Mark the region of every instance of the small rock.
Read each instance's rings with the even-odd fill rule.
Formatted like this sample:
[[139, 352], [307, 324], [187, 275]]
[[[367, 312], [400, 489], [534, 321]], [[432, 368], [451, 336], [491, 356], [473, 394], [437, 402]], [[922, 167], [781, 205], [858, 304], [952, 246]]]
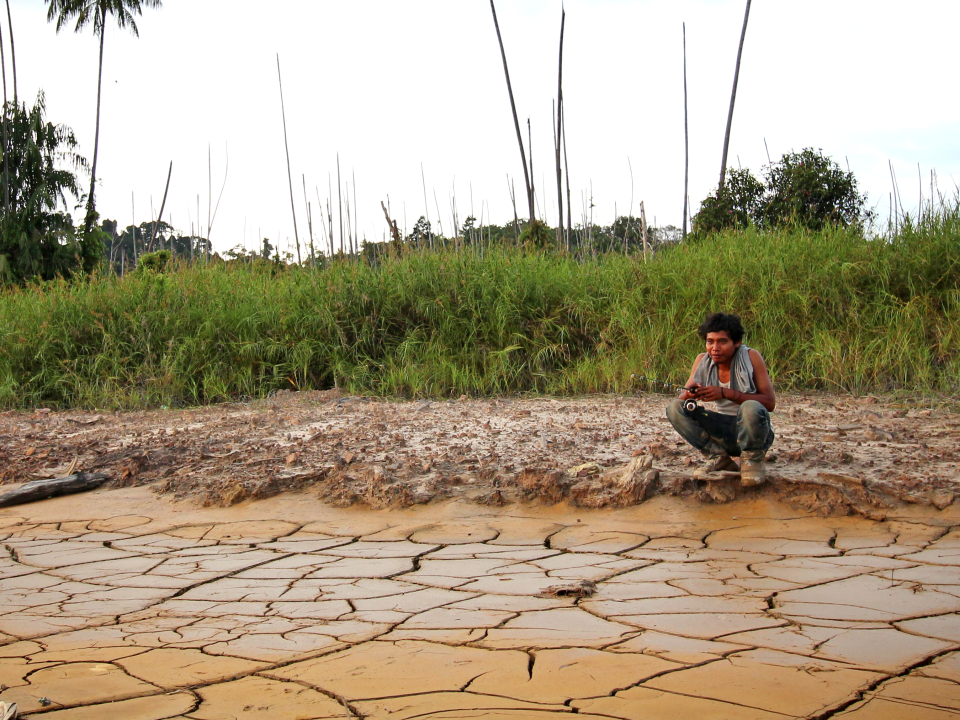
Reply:
[[484, 493], [477, 496], [474, 500], [477, 504], [488, 506], [501, 507], [507, 504], [508, 500], [501, 490], [497, 489], [488, 493]]
[[719, 481], [715, 482], [707, 482], [705, 487], [702, 492], [709, 499], [718, 504], [723, 504], [735, 500], [737, 496], [737, 488], [736, 483], [724, 481]]
[[569, 469], [569, 474], [575, 477], [581, 478], [599, 475], [601, 471], [600, 466], [596, 463], [586, 463]]
[[542, 597], [575, 597], [577, 598], [590, 597], [596, 593], [597, 587], [595, 582], [588, 580], [582, 580], [576, 582], [560, 585], [549, 586], [542, 592], [538, 595]]
[[228, 488], [221, 493], [221, 504], [225, 507], [229, 507], [238, 504], [247, 498], [247, 492], [241, 483], [237, 483]]
[[941, 510], [943, 510], [953, 504], [955, 497], [953, 492], [945, 490], [942, 490], [934, 493], [931, 499], [934, 506]]

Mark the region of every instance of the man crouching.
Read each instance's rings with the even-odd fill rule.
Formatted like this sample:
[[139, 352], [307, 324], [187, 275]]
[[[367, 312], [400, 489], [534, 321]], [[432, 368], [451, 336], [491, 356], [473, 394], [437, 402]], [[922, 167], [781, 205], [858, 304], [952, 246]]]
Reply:
[[[698, 332], [706, 344], [706, 352], [698, 355], [683, 393], [667, 407], [667, 416], [673, 426], [684, 439], [704, 454], [706, 461], [693, 475], [700, 480], [710, 473], [739, 468], [731, 456], [741, 456], [740, 472], [742, 486], [761, 485], [765, 480], [764, 457], [775, 438], [769, 414], [775, 410], [776, 400], [770, 377], [763, 359], [757, 351], [741, 344], [745, 332], [739, 315], [714, 313], [706, 317]], [[684, 401], [691, 399], [715, 405], [712, 411], [699, 406], [692, 410], [686, 409]]]

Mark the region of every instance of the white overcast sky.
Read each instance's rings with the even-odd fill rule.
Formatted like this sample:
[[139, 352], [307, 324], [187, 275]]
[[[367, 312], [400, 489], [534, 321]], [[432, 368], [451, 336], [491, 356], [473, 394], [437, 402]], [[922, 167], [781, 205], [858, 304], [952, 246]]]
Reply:
[[[225, 148], [229, 147], [229, 175], [211, 239], [218, 250], [268, 237], [286, 247], [293, 237], [276, 61], [280, 53], [300, 239], [307, 239], [303, 175], [321, 236], [316, 187], [325, 202], [339, 152], [342, 177], [356, 193], [361, 238], [380, 241], [387, 229], [379, 203], [388, 199], [395, 218], [408, 232], [424, 210], [423, 166], [432, 221], [451, 234], [451, 198], [455, 192], [461, 221], [470, 213], [501, 224], [513, 219], [506, 178], [513, 175], [523, 215], [523, 174], [488, 0], [272, 0], [168, 0], [138, 19], [140, 38], [111, 26], [106, 39], [97, 200], [102, 217], [132, 222], [131, 193], [138, 224], [159, 209], [169, 161], [175, 165], [165, 217], [185, 231], [207, 213], [208, 145], [212, 147], [215, 196], [223, 179]], [[758, 171], [767, 160], [764, 139], [774, 160], [793, 148], [818, 147], [852, 170], [885, 216], [893, 161], [905, 206], [917, 206], [921, 174], [927, 195], [931, 168], [939, 173], [941, 189], [952, 195], [960, 175], [960, 96], [954, 89], [960, 5], [956, 0], [758, 0], [753, 3], [743, 59], [729, 161]], [[690, 194], [694, 207], [717, 183], [725, 123], [744, 8], [741, 0], [567, 0], [564, 89], [575, 224], [584, 214], [584, 194], [592, 187], [594, 221], [605, 224], [645, 203], [649, 222], [680, 225], [683, 204], [682, 26], [687, 25], [690, 126]], [[12, 0], [20, 98], [32, 100], [41, 87], [46, 93], [50, 120], [72, 126], [88, 159], [93, 151], [98, 43], [91, 31], [55, 33], [42, 0]], [[561, 0], [499, 0], [498, 9], [519, 113], [533, 122], [535, 178], [542, 215], [557, 223], [550, 101], [555, 97]]]

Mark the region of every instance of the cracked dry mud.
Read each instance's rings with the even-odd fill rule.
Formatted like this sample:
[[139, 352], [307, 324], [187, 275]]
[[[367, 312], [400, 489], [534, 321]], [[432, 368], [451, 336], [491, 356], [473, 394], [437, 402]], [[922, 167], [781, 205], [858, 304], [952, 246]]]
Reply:
[[[0, 700], [17, 703], [25, 717], [55, 720], [317, 720], [323, 718], [554, 718], [566, 714], [622, 720], [840, 718], [855, 720], [950, 718], [960, 716], [960, 507], [901, 506], [880, 523], [861, 517], [809, 517], [765, 496], [742, 498], [722, 506], [662, 495], [636, 507], [593, 509], [536, 506], [486, 507], [462, 499], [404, 509], [334, 508], [309, 493], [292, 493], [228, 508], [200, 508], [136, 486], [0, 510]], [[568, 596], [548, 592], [566, 584], [594, 591]]]
[[[113, 482], [94, 492], [0, 510], [0, 701], [16, 702], [25, 717], [58, 720], [318, 720], [326, 718], [555, 718], [565, 713], [620, 720], [839, 718], [851, 720], [932, 720], [960, 716], [960, 503], [955, 503], [960, 416], [948, 408], [905, 408], [892, 400], [817, 396], [787, 398], [776, 418], [778, 436], [770, 486], [743, 493], [729, 479], [697, 483], [688, 478], [692, 455], [666, 432], [662, 397], [398, 403], [306, 393], [248, 405], [133, 414], [35, 412], [0, 414], [0, 485], [77, 469], [105, 471]], [[643, 479], [642, 493], [623, 478]]]

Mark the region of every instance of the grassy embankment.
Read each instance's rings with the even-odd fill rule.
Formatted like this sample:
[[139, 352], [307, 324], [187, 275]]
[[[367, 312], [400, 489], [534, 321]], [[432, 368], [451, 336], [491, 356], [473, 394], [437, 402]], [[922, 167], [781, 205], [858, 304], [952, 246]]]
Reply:
[[292, 268], [278, 274], [241, 267], [195, 266], [157, 277], [103, 277], [80, 283], [58, 282], [0, 293], [0, 406], [132, 408], [203, 403], [263, 395], [278, 389], [343, 388], [346, 392], [404, 396], [487, 395], [518, 392], [585, 393], [629, 390], [633, 372], [683, 383], [700, 343], [694, 331], [706, 310], [739, 311], [749, 331], [747, 342], [765, 355], [778, 389], [956, 391], [960, 385], [960, 213], [952, 212], [889, 240], [869, 241], [846, 231], [730, 234], [665, 250], [648, 264], [638, 257], [607, 256], [581, 264], [566, 257], [507, 249], [479, 258], [471, 252], [408, 255], [373, 268], [362, 262], [340, 262], [317, 272]]

